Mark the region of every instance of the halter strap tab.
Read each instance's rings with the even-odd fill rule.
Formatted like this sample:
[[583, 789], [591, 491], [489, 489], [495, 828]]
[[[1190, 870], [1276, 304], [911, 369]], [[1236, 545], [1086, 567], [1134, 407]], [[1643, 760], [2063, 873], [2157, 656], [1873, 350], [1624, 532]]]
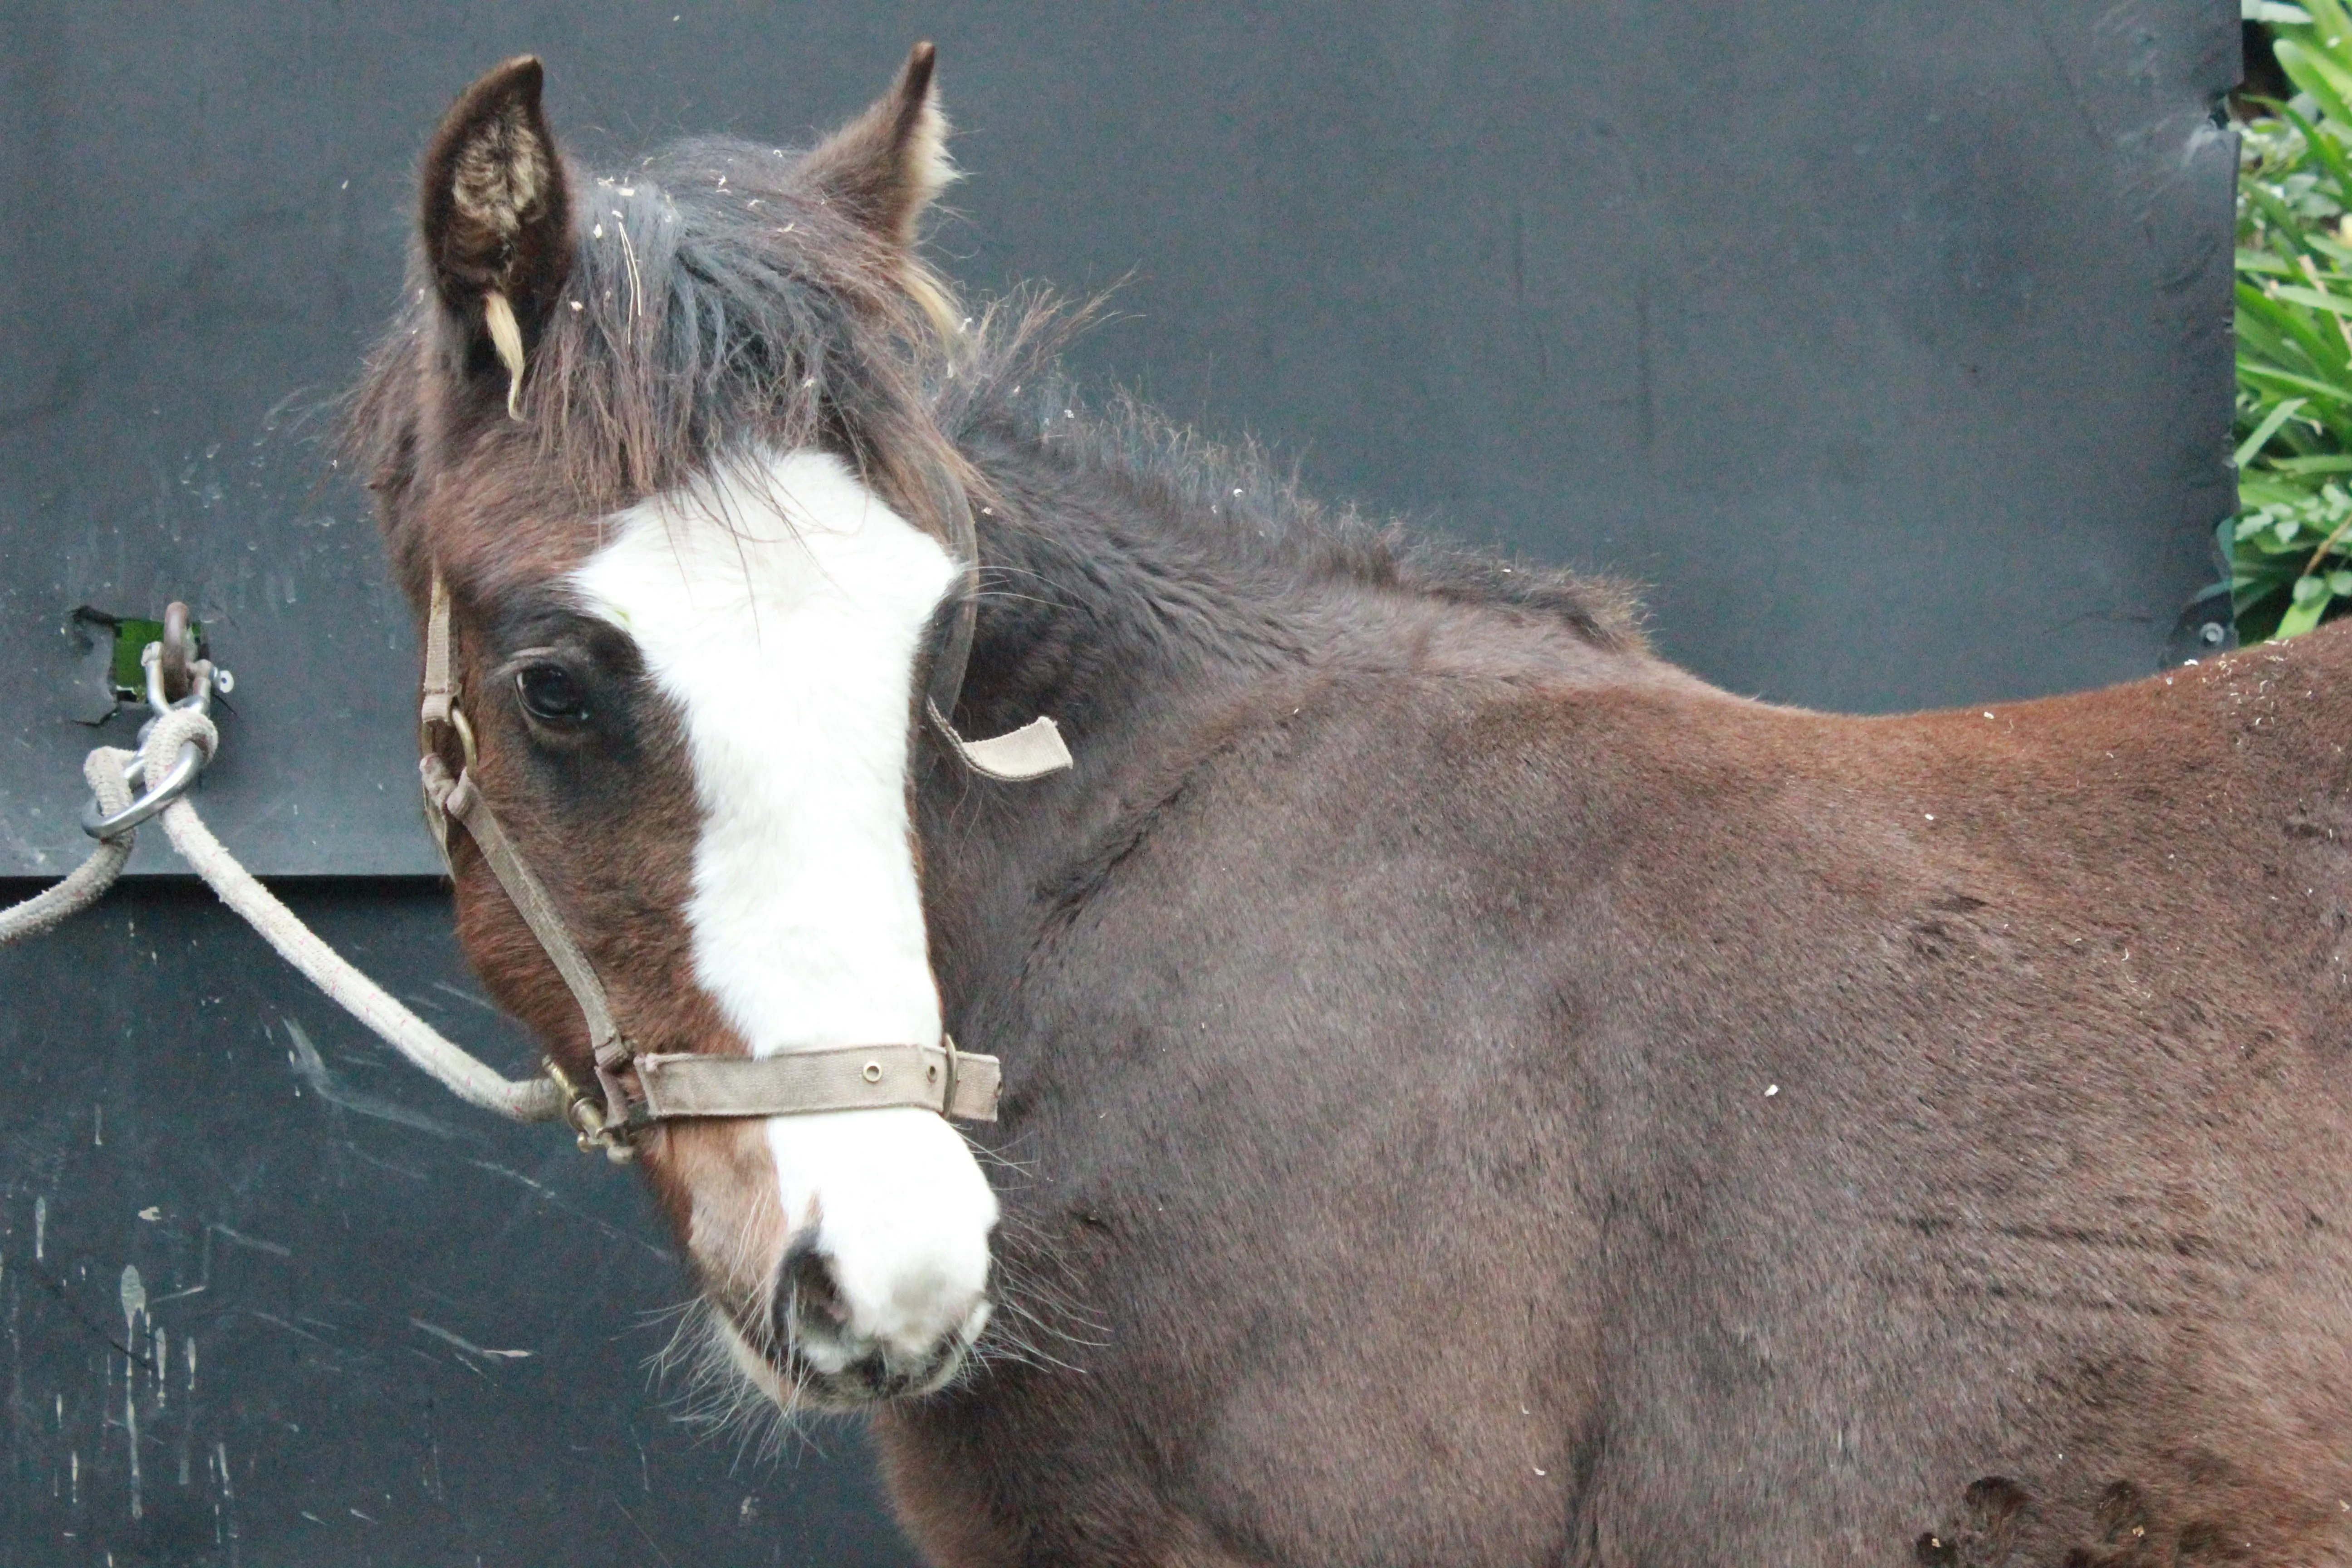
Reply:
[[432, 577], [430, 609], [427, 623], [419, 725], [426, 729], [449, 722], [455, 709], [457, 690], [452, 673], [450, 599], [445, 580], [436, 569]]
[[1073, 767], [1073, 760], [1053, 718], [1042, 716], [1006, 734], [971, 742], [959, 733], [935, 701], [926, 700], [927, 715], [944, 744], [965, 766], [982, 776], [1001, 782], [1024, 782]]
[[1041, 716], [1007, 734], [971, 741], [955, 730], [951, 717], [961, 695], [975, 631], [980, 584], [977, 533], [967, 498], [958, 484], [943, 510], [952, 534], [947, 544], [959, 570], [958, 584], [940, 613], [943, 622], [935, 638], [925, 684], [924, 714], [950, 754], [972, 773], [998, 782], [1025, 782], [1073, 767], [1073, 759], [1052, 718]]

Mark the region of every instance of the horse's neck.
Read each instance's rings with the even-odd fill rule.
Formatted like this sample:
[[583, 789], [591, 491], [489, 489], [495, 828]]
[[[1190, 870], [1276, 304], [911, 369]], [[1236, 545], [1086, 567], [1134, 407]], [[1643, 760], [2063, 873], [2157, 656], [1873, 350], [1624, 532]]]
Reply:
[[1191, 517], [1181, 501], [1147, 496], [1102, 474], [1059, 466], [1036, 447], [1013, 453], [1003, 488], [1017, 496], [1014, 519], [981, 515], [982, 601], [964, 700], [967, 716], [985, 733], [1013, 726], [1045, 712], [1081, 732], [1101, 763], [1114, 763], [1183, 721], [1187, 714], [1285, 665], [1299, 665], [1307, 658], [1299, 587], [1284, 574], [1252, 570], [1220, 546], [1214, 521]]

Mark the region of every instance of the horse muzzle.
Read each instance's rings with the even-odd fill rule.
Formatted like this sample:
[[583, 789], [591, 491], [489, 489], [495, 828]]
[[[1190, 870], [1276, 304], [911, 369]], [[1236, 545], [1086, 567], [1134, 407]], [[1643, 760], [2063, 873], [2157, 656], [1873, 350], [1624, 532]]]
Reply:
[[989, 1320], [992, 1307], [983, 1292], [967, 1290], [950, 1300], [932, 1281], [919, 1312], [895, 1314], [898, 1321], [886, 1328], [862, 1321], [838, 1263], [805, 1236], [786, 1249], [773, 1296], [772, 1342], [782, 1352], [781, 1379], [799, 1406], [824, 1410], [847, 1410], [931, 1393], [951, 1381]]

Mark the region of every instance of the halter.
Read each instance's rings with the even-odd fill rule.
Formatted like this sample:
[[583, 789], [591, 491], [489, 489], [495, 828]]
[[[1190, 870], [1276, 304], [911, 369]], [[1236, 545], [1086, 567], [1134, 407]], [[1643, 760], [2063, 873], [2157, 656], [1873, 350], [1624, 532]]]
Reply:
[[[604, 986], [542, 885], [515, 847], [470, 777], [476, 756], [474, 733], [457, 700], [449, 594], [436, 565], [432, 579], [420, 720], [420, 765], [426, 816], [446, 864], [450, 823], [467, 831], [509, 899], [565, 982], [584, 1018], [592, 1047], [595, 1084], [576, 1084], [551, 1058], [544, 1068], [560, 1090], [583, 1148], [602, 1147], [615, 1159], [629, 1158], [636, 1134], [657, 1121], [698, 1118], [752, 1118], [858, 1109], [922, 1108], [954, 1119], [993, 1121], [1002, 1075], [995, 1057], [962, 1052], [944, 1034], [939, 1046], [907, 1043], [811, 1048], [760, 1058], [637, 1052], [614, 1018]], [[1009, 734], [972, 742], [957, 734], [947, 716], [961, 680], [972, 631], [971, 541], [966, 538], [965, 591], [950, 609], [926, 684], [925, 713], [952, 755], [982, 776], [1014, 782], [1071, 766], [1054, 721], [1042, 717]], [[443, 731], [457, 736], [464, 763], [454, 778], [439, 754]]]

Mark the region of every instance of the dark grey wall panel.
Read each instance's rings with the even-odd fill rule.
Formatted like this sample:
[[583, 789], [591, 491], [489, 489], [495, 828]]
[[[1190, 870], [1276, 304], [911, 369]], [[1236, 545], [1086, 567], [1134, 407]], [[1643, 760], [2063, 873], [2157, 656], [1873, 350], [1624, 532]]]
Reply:
[[[459, 1106], [344, 1019], [200, 888], [149, 882], [33, 945], [0, 951], [0, 1567], [157, 1563], [467, 1568], [486, 1564], [897, 1565], [911, 1561], [875, 1491], [857, 1429], [812, 1422], [770, 1461], [732, 1436], [703, 1440], [672, 1420], [646, 1370], [688, 1287], [635, 1173], [580, 1152], [556, 1130], [515, 1128]], [[446, 899], [434, 888], [343, 886], [299, 894], [297, 911], [428, 1017], [518, 1069], [530, 1056], [475, 994], [450, 940]], [[127, 1326], [126, 1268], [149, 1306]], [[135, 1517], [131, 1458], [134, 1416], [140, 1464]]]
[[2208, 574], [2207, 529], [2227, 508], [2231, 144], [2207, 110], [2235, 73], [2238, 26], [2229, 0], [1644, 0], [1316, 5], [494, 4], [90, 3], [0, 7], [0, 648], [20, 716], [0, 754], [0, 869], [53, 873], [81, 848], [71, 825], [91, 693], [60, 620], [75, 604], [151, 612], [175, 593], [198, 602], [243, 685], [205, 805], [230, 844], [272, 872], [422, 872], [432, 861], [411, 801], [408, 630], [383, 585], [361, 498], [325, 467], [317, 410], [345, 384], [396, 286], [415, 149], [452, 92], [491, 60], [527, 47], [549, 58], [554, 113], [583, 147], [609, 153], [688, 129], [799, 137], [877, 92], [912, 37], [938, 37], [968, 180], [939, 239], [956, 273], [982, 289], [1029, 276], [1087, 290], [1123, 279], [1122, 318], [1083, 346], [1080, 363], [1227, 434], [1246, 428], [1300, 456], [1313, 487], [1527, 552], [1647, 579], [1664, 649], [1730, 688], [1811, 703], [1875, 710], [2081, 687], [2146, 672], [2179, 605]]

